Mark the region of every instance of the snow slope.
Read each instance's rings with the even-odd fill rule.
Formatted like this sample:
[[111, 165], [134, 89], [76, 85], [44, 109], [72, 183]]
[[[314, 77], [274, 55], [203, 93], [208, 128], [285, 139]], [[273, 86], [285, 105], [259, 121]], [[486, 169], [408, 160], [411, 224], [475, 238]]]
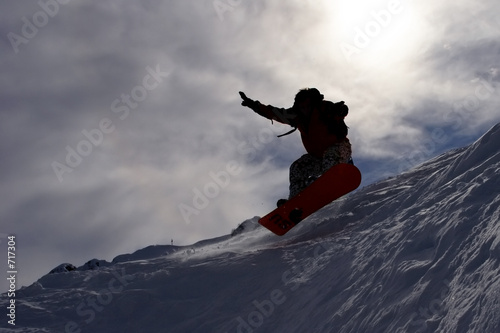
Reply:
[[[473, 144], [439, 156], [410, 171], [364, 188], [328, 206], [299, 225], [284, 237], [275, 236], [259, 226], [256, 218], [245, 221], [235, 234], [201, 242], [188, 247], [152, 246], [132, 254], [118, 256], [112, 263], [94, 260], [78, 268], [65, 263], [32, 285], [16, 292], [16, 326], [8, 325], [4, 315], [0, 324], [1, 332], [284, 332], [466, 332], [500, 333], [500, 123]], [[3, 310], [7, 306], [8, 296], [3, 294], [0, 301]]]

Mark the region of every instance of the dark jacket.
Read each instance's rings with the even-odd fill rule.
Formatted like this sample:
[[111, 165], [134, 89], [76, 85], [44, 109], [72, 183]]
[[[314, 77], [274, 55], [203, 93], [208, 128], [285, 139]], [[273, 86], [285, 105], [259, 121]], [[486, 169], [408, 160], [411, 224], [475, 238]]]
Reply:
[[347, 127], [344, 122], [344, 118], [347, 114], [347, 107], [343, 102], [335, 103], [328, 101], [323, 101], [316, 107], [312, 109], [309, 115], [305, 115], [293, 107], [287, 109], [279, 108], [269, 105], [264, 105], [256, 100], [252, 108], [255, 112], [264, 117], [296, 128], [300, 131], [303, 144], [307, 152], [316, 157], [321, 158], [327, 149], [336, 144], [344, 141], [348, 141], [347, 134]]

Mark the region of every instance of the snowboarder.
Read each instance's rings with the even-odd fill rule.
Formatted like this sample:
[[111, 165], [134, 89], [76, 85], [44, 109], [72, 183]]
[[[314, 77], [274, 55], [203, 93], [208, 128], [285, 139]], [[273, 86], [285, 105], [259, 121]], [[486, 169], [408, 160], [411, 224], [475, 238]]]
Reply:
[[[336, 103], [324, 100], [324, 96], [315, 88], [307, 88], [301, 90], [296, 94], [293, 106], [287, 109], [262, 104], [247, 97], [243, 92], [239, 92], [242, 99], [242, 105], [250, 108], [258, 114], [266, 118], [295, 127], [292, 131], [282, 135], [286, 135], [298, 129], [301, 134], [303, 144], [307, 152], [290, 166], [290, 190], [289, 199], [295, 196], [322, 174], [333, 166], [339, 163], [352, 163], [351, 153], [351, 145], [347, 137], [348, 128], [343, 120], [348, 113], [348, 108], [343, 101]], [[277, 203], [279, 207], [286, 199], [280, 199]]]

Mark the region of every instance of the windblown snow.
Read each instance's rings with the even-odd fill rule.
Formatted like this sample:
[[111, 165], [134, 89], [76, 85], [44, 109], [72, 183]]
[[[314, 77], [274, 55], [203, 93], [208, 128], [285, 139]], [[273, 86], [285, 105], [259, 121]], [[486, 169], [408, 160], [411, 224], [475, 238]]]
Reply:
[[[236, 333], [275, 332], [456, 332], [499, 333], [500, 327], [500, 124], [497, 124], [472, 145], [446, 153], [396, 177], [368, 186], [327, 206], [282, 237], [276, 236], [258, 225], [256, 217], [243, 222], [233, 234], [201, 242], [187, 247], [151, 246], [132, 254], [118, 256], [111, 263], [94, 259], [78, 268], [70, 264], [62, 264], [30, 286], [16, 291], [16, 326], [8, 324], [9, 317], [4, 315], [0, 325], [2, 332], [231, 332]], [[2, 294], [0, 303], [3, 310], [9, 305], [7, 295]]]

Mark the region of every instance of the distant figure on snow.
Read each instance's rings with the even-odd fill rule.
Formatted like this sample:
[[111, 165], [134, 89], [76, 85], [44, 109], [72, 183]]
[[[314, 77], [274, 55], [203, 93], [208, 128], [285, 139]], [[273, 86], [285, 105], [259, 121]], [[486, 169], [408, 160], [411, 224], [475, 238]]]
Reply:
[[[343, 120], [348, 113], [348, 108], [343, 101], [336, 103], [324, 100], [324, 96], [315, 88], [307, 88], [301, 90], [296, 94], [293, 106], [287, 109], [262, 104], [247, 97], [243, 92], [239, 92], [242, 99], [242, 105], [250, 108], [263, 117], [294, 127], [292, 131], [282, 135], [286, 135], [298, 129], [301, 134], [302, 141], [307, 153], [291, 164], [290, 171], [290, 190], [289, 199], [295, 196], [322, 174], [334, 165], [340, 163], [352, 163], [351, 153], [351, 145], [347, 137], [348, 128]], [[280, 199], [277, 204], [279, 206], [284, 203], [286, 199]]]

